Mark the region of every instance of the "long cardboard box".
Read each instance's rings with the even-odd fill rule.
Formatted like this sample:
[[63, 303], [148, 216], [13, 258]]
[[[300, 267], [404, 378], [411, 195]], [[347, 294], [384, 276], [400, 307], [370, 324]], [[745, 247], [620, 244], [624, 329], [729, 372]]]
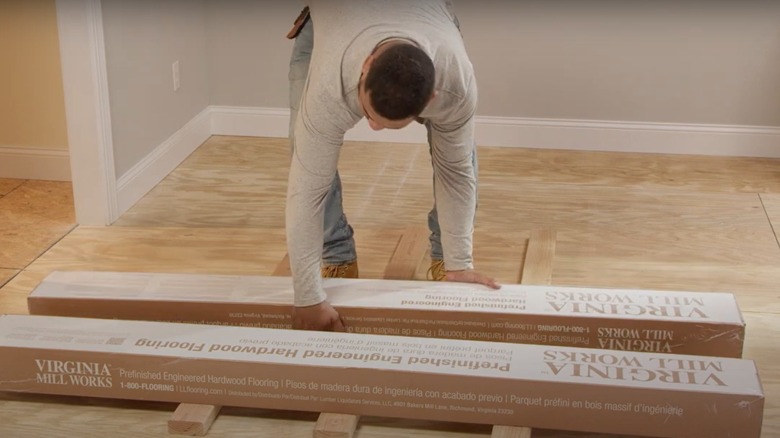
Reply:
[[[351, 332], [362, 333], [566, 346], [615, 350], [735, 357], [742, 356], [745, 325], [733, 294], [516, 285], [506, 285], [498, 292], [474, 285], [454, 283], [387, 280], [325, 279], [325, 288], [331, 303], [339, 310]], [[289, 328], [293, 293], [290, 277], [279, 277], [99, 272], [53, 272], [42, 281], [27, 298], [30, 314], [160, 321], [275, 328]]]
[[756, 438], [760, 436], [764, 397], [755, 364], [749, 360], [470, 341], [153, 322], [18, 315], [0, 317], [0, 391], [7, 391], [195, 403], [367, 415], [665, 437], [704, 438]]

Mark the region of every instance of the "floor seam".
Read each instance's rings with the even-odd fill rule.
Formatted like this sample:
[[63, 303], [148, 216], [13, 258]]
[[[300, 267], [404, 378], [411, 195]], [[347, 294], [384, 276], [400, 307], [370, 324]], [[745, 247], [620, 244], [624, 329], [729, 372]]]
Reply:
[[9, 282], [14, 278], [26, 270], [66, 237], [74, 231], [78, 226], [78, 224], [74, 224], [70, 229], [40, 252], [39, 254], [23, 267], [9, 268], [0, 268], [19, 271], [11, 277], [3, 286]]
[[763, 199], [760, 192], [757, 194], [758, 198], [768, 222], [771, 230], [779, 249], [780, 249], [780, 238], [777, 233], [772, 222], [771, 217], [770, 217]]
[[11, 194], [18, 190], [25, 185], [29, 183], [30, 180], [23, 180], [23, 182], [22, 182], [3, 195], [0, 195], [0, 198], [6, 197]]
[[74, 225], [53, 242], [49, 245], [32, 260], [19, 271], [25, 271], [25, 270], [38, 260], [66, 237], [74, 231], [78, 226], [78, 224], [74, 224]]
[[11, 276], [4, 282], [0, 284], [0, 291], [13, 280], [24, 271], [22, 270], [15, 269], [16, 272]]

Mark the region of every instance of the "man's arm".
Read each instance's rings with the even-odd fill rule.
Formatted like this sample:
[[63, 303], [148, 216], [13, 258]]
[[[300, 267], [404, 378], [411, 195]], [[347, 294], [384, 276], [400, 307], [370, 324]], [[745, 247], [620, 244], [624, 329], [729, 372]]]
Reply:
[[287, 243], [294, 288], [294, 324], [299, 328], [326, 330], [332, 329], [339, 317], [326, 301], [320, 274], [320, 267], [323, 243], [323, 225], [324, 201], [336, 174], [339, 153], [345, 130], [339, 127], [338, 115], [333, 113], [333, 101], [316, 90], [311, 90], [310, 80], [306, 86], [295, 126], [293, 150], [288, 183], [286, 214]]
[[473, 83], [466, 91], [466, 96], [456, 96], [443, 91], [434, 98], [441, 101], [437, 103], [445, 107], [444, 114], [431, 120], [431, 154], [433, 167], [435, 196], [440, 226], [445, 265], [448, 270], [464, 270], [473, 268], [472, 241], [477, 192], [477, 183], [476, 170], [473, 165], [474, 143], [474, 115], [476, 107], [476, 87]]
[[477, 170], [475, 166], [474, 114], [476, 109], [477, 91], [473, 77], [465, 96], [459, 99], [455, 96], [436, 96], [453, 102], [443, 118], [431, 124], [431, 152], [434, 171], [435, 193], [446, 272], [446, 280], [482, 284], [494, 288], [501, 287], [493, 279], [474, 271], [473, 260], [473, 236], [477, 197]]

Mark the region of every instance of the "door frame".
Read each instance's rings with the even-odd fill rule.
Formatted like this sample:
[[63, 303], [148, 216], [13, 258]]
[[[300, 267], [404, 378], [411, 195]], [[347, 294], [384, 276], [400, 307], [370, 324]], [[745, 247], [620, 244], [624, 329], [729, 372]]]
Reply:
[[117, 181], [115, 172], [110, 108], [101, 0], [56, 0], [57, 16], [70, 162], [76, 220], [79, 225], [94, 226], [110, 225], [118, 218], [117, 197]]

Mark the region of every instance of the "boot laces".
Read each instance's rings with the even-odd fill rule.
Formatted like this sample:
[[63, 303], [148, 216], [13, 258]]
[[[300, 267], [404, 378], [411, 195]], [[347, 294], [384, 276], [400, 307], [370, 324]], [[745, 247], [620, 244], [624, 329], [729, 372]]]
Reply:
[[427, 272], [426, 277], [431, 280], [437, 281], [441, 281], [445, 279], [446, 273], [443, 260], [433, 260]]

